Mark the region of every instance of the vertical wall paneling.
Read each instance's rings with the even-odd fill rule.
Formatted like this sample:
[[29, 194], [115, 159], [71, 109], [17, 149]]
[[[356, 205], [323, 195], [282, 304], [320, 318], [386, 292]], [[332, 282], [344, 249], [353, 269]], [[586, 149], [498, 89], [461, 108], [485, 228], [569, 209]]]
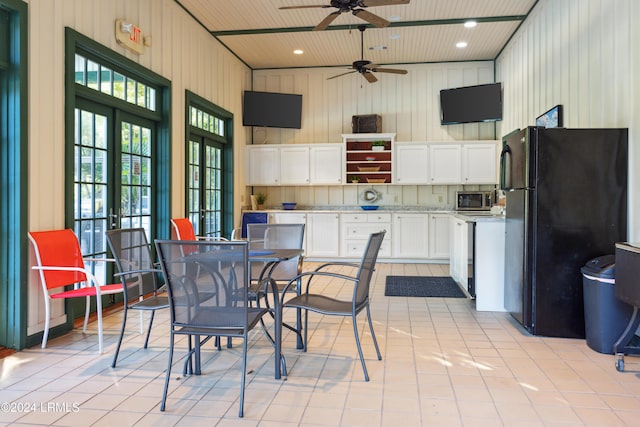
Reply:
[[[29, 0], [29, 130], [29, 230], [40, 230], [64, 227], [64, 170], [65, 141], [64, 104], [64, 49], [65, 45], [64, 28], [69, 27], [170, 80], [172, 85], [171, 125], [172, 161], [172, 212], [178, 216], [184, 210], [184, 93], [186, 88], [233, 113], [235, 118], [234, 143], [236, 148], [235, 169], [244, 171], [242, 150], [248, 135], [241, 123], [241, 94], [251, 83], [250, 70], [213, 38], [172, 0], [111, 0]], [[116, 43], [114, 35], [115, 19], [124, 18], [138, 25], [146, 35], [151, 36], [152, 45], [141, 56], [127, 51]], [[28, 334], [42, 330], [43, 318], [39, 284], [29, 287]], [[235, 196], [234, 205], [238, 214], [243, 202], [244, 193], [239, 191]], [[237, 172], [235, 188], [244, 188], [244, 181]]]
[[638, 46], [640, 31], [635, 23], [640, 19], [640, 4], [634, 0], [569, 0], [565, 1], [541, 0], [496, 61], [496, 80], [505, 82], [505, 118], [498, 126], [498, 137], [514, 129], [532, 125], [536, 117], [554, 105], [563, 103], [565, 116], [564, 127], [629, 127], [629, 240], [640, 240], [640, 197], [638, 188], [640, 157], [640, 143], [637, 130], [640, 125], [640, 89], [637, 77], [640, 73], [640, 53]]

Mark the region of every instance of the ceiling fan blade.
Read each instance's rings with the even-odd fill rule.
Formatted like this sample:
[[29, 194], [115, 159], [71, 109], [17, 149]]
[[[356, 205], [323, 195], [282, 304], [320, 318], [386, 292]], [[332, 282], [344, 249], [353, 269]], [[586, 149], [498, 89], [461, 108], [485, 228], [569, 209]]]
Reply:
[[362, 73], [363, 76], [369, 83], [373, 83], [377, 81], [377, 78], [370, 72], [366, 71]]
[[277, 8], [280, 10], [294, 9], [313, 8], [325, 8], [332, 7], [329, 5], [304, 5], [300, 6], [285, 6]]
[[352, 71], [351, 71], [343, 73], [329, 77], [326, 79], [328, 80], [332, 79], [346, 75], [351, 74], [356, 72], [356, 70]]
[[374, 72], [382, 72], [387, 73], [402, 74], [406, 74], [409, 72], [406, 70], [400, 69], [380, 68], [369, 68]]
[[320, 22], [317, 26], [313, 28], [313, 31], [321, 31], [326, 29], [342, 12], [338, 11], [331, 13]]
[[410, 0], [364, 0], [362, 4], [366, 7], [386, 6], [389, 5], [399, 5], [406, 4], [410, 3]]
[[376, 27], [381, 28], [389, 26], [390, 22], [381, 17], [378, 16], [363, 9], [356, 9], [352, 11], [352, 14], [368, 22]]

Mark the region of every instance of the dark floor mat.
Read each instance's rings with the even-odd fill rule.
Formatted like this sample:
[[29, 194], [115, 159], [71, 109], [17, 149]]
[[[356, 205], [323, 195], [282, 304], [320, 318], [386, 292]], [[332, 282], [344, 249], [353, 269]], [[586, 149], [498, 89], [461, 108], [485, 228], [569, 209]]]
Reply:
[[466, 298], [465, 294], [451, 277], [417, 276], [387, 276], [385, 287], [385, 296], [392, 296], [419, 297], [436, 297], [459, 298]]

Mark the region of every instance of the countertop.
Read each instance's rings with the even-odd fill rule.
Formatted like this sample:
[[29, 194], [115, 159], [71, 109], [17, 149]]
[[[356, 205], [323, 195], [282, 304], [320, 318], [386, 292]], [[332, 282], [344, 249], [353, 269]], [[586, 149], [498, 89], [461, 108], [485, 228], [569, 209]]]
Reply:
[[273, 213], [322, 213], [331, 212], [354, 213], [382, 213], [380, 212], [389, 213], [399, 212], [412, 213], [419, 213], [432, 214], [436, 213], [441, 214], [454, 214], [455, 211], [448, 209], [433, 208], [416, 206], [381, 206], [375, 210], [364, 210], [357, 206], [319, 206], [317, 207], [298, 207], [292, 210], [287, 210], [279, 208], [267, 208], [262, 212]]
[[457, 218], [470, 223], [504, 221], [505, 217], [503, 214], [492, 214], [488, 211], [456, 211], [449, 209], [434, 208], [417, 206], [381, 206], [376, 210], [364, 210], [357, 206], [319, 206], [317, 207], [297, 207], [296, 209], [288, 210], [277, 208], [263, 210], [262, 212], [273, 213], [331, 213], [335, 212], [346, 213], [396, 213], [400, 212], [405, 213], [442, 214], [449, 214]]

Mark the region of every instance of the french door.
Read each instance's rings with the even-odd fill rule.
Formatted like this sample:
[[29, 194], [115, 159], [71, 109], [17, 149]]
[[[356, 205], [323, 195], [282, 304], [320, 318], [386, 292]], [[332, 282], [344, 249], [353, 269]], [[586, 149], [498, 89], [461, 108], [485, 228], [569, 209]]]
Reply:
[[[149, 236], [153, 236], [152, 219], [154, 196], [152, 191], [154, 132], [153, 122], [124, 113], [116, 109], [89, 102], [80, 101], [76, 103], [74, 126], [75, 131], [74, 144], [74, 184], [73, 217], [74, 230], [79, 238], [83, 255], [92, 258], [107, 258], [107, 249], [105, 231], [109, 229], [143, 227]], [[94, 272], [98, 278], [105, 280], [111, 273], [103, 262], [93, 264]]]
[[205, 236], [221, 236], [223, 231], [223, 149], [222, 145], [208, 138], [195, 135], [191, 135], [188, 142], [187, 153], [187, 215], [193, 224], [196, 235]]

